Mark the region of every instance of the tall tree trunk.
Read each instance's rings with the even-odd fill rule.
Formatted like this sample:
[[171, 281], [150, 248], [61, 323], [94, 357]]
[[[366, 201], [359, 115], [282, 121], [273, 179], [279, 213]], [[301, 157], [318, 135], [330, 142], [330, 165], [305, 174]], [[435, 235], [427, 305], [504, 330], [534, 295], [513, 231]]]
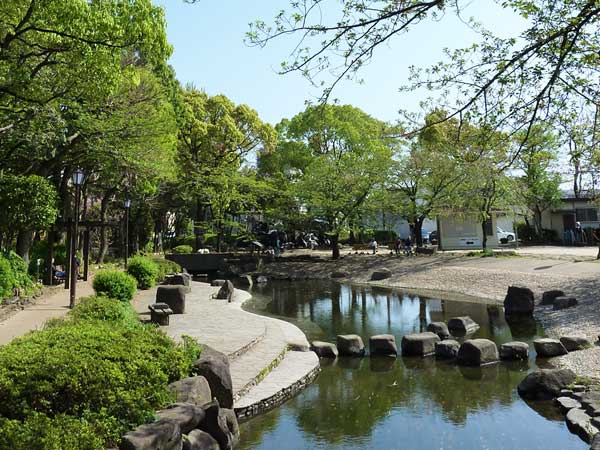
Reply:
[[[96, 260], [96, 264], [102, 264], [107, 253], [108, 249], [108, 244], [107, 227], [103, 225], [100, 229], [100, 247], [98, 256]], [[109, 203], [114, 192], [111, 188], [111, 190], [107, 191], [101, 201], [100, 216], [100, 220], [103, 224], [106, 222]]]
[[160, 253], [163, 251], [162, 234], [162, 227], [163, 223], [162, 221], [162, 217], [158, 216], [160, 217], [154, 219], [154, 230], [153, 249], [154, 253]]
[[425, 218], [421, 216], [421, 217], [417, 218], [414, 223], [414, 229], [416, 244], [417, 247], [420, 248], [423, 246], [422, 232], [422, 228], [423, 224]]
[[44, 280], [44, 284], [49, 285], [53, 285], [53, 273], [52, 268], [54, 264], [54, 246], [56, 234], [53, 226], [48, 232], [47, 239], [47, 248], [45, 266], [46, 268]]
[[332, 254], [332, 259], [335, 260], [339, 259], [340, 255], [339, 242], [339, 233], [337, 232], [331, 236]]
[[486, 224], [487, 220], [483, 220], [481, 223], [482, 232], [483, 236], [482, 241], [482, 250], [485, 252], [487, 249], [487, 241]]
[[33, 231], [27, 230], [20, 230], [17, 236], [16, 247], [16, 251], [18, 255], [22, 257], [25, 263], [29, 264], [29, 253], [33, 237]]
[[196, 216], [194, 225], [195, 241], [195, 250], [196, 252], [203, 247], [203, 238], [201, 228], [201, 224], [203, 217], [203, 212], [201, 203], [200, 198], [197, 198], [196, 203]]

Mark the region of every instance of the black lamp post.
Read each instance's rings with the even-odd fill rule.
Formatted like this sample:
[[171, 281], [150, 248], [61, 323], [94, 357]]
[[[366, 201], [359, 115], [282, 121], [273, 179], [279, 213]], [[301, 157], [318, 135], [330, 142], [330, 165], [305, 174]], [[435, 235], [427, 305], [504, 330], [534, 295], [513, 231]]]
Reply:
[[124, 261], [125, 269], [127, 269], [128, 261], [128, 228], [129, 216], [129, 212], [131, 205], [131, 201], [128, 197], [124, 202], [125, 212], [125, 246]]
[[78, 225], [80, 202], [80, 194], [81, 186], [83, 183], [85, 175], [79, 168], [72, 174], [72, 181], [75, 186], [75, 199], [74, 218], [74, 222], [71, 239], [70, 280], [70, 302], [69, 306], [71, 309], [75, 307], [76, 289], [76, 285], [78, 273], [77, 255], [78, 239]]

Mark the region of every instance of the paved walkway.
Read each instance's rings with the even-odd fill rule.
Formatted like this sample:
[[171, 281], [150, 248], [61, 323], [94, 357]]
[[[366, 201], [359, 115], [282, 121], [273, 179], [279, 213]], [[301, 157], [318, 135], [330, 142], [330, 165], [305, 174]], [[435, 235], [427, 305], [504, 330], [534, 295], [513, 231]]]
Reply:
[[[313, 352], [308, 352], [308, 343], [303, 333], [295, 326], [287, 322], [250, 313], [241, 309], [242, 303], [251, 297], [246, 291], [236, 290], [233, 303], [228, 303], [223, 300], [213, 300], [212, 296], [219, 288], [204, 283], [192, 282], [192, 291], [186, 295], [186, 313], [181, 315], [172, 315], [168, 326], [162, 327], [167, 335], [178, 341], [182, 335], [189, 335], [229, 356], [236, 410], [241, 404], [245, 408], [262, 402], [284, 391], [292, 385], [299, 382], [313, 372], [319, 367], [319, 360]], [[155, 302], [157, 287], [149, 290], [139, 292], [134, 301], [134, 305], [139, 314], [148, 315], [148, 305]]]
[[[15, 338], [24, 335], [30, 331], [42, 328], [45, 322], [50, 319], [65, 316], [69, 310], [69, 290], [57, 286], [48, 294], [37, 299], [34, 304], [14, 314], [4, 321], [0, 322], [0, 345], [6, 344]], [[93, 295], [92, 281], [85, 282], [79, 281], [77, 285], [77, 298]]]

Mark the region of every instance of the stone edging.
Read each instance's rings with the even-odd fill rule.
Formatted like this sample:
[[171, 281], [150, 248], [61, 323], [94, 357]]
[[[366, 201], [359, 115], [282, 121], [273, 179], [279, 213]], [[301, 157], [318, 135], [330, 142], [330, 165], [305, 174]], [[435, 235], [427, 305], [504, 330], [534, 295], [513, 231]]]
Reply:
[[319, 365], [303, 377], [291, 385], [282, 389], [275, 394], [256, 403], [247, 407], [241, 408], [233, 408], [239, 421], [245, 421], [255, 416], [266, 412], [282, 404], [304, 389], [314, 381], [321, 369]]
[[263, 333], [253, 339], [244, 346], [229, 354], [227, 356], [231, 361], [236, 359], [244, 354], [257, 344], [263, 340], [266, 335], [267, 327], [265, 326]]
[[287, 348], [285, 348], [273, 361], [266, 366], [262, 368], [260, 372], [250, 381], [237, 392], [233, 395], [234, 402], [238, 400], [245, 395], [254, 387], [260, 383], [263, 379], [279, 365], [285, 356], [287, 352]]

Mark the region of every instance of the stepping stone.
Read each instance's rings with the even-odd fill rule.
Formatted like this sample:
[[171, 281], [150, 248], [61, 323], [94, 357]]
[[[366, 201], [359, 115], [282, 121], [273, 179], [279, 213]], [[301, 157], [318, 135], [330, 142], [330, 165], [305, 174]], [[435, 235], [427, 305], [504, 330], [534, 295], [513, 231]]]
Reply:
[[388, 334], [381, 335], [377, 335], [370, 337], [369, 342], [369, 346], [371, 355], [397, 355], [398, 352], [394, 335]]
[[464, 336], [473, 333], [479, 329], [479, 325], [468, 316], [463, 316], [451, 318], [448, 322], [448, 328], [451, 333], [456, 336]]
[[592, 345], [590, 341], [586, 338], [582, 336], [564, 336], [560, 337], [560, 341], [568, 352], [580, 350], [591, 347]]
[[370, 279], [372, 281], [376, 281], [385, 279], [390, 278], [392, 275], [392, 271], [386, 268], [383, 268], [373, 272]]
[[355, 334], [350, 334], [346, 335], [337, 335], [337, 345], [338, 351], [340, 356], [363, 356], [365, 351], [364, 344], [361, 337]]
[[334, 344], [320, 341], [313, 341], [311, 345], [311, 350], [315, 353], [320, 357], [327, 358], [337, 358], [338, 354], [338, 349]]
[[519, 384], [517, 389], [519, 394], [526, 399], [539, 400], [545, 400], [554, 398], [559, 395], [562, 389], [564, 389], [575, 381], [576, 377], [575, 373], [568, 369], [537, 369], [527, 375]]
[[534, 306], [534, 295], [530, 288], [516, 286], [509, 286], [504, 302], [505, 314], [508, 315], [526, 315], [530, 316], [533, 314]]
[[529, 353], [529, 344], [522, 342], [507, 342], [509, 343], [502, 344], [499, 350], [499, 355], [501, 360], [527, 360]]
[[443, 322], [430, 322], [427, 327], [427, 331], [432, 332], [438, 335], [442, 340], [450, 337], [450, 333], [447, 325]]
[[435, 343], [441, 341], [437, 334], [429, 332], [424, 332], [422, 333], [412, 334], [403, 336], [401, 343], [402, 353], [403, 356], [427, 356], [435, 353]]
[[581, 409], [576, 408], [568, 411], [566, 417], [567, 428], [572, 432], [577, 435], [585, 441], [589, 443], [592, 442], [593, 437], [598, 433], [598, 429], [593, 424], [592, 426], [591, 418], [586, 412]]
[[436, 358], [445, 359], [452, 359], [457, 357], [460, 346], [460, 344], [457, 340], [447, 339], [440, 342], [435, 342], [435, 352]]
[[553, 304], [553, 310], [558, 310], [565, 309], [571, 307], [576, 306], [578, 303], [575, 297], [571, 297], [561, 296], [560, 297], [556, 297]]
[[577, 408], [581, 409], [582, 406], [581, 403], [574, 399], [569, 397], [559, 397], [555, 399], [555, 403], [557, 403], [562, 413], [566, 413], [568, 411], [572, 409]]
[[542, 299], [540, 303], [540, 305], [553, 305], [554, 303], [555, 298], [565, 296], [565, 293], [561, 290], [552, 290], [548, 291], [545, 291], [542, 295]]
[[330, 276], [332, 279], [349, 278], [349, 273], [345, 271], [333, 271]]
[[457, 357], [457, 361], [459, 365], [472, 366], [480, 366], [496, 362], [499, 360], [498, 350], [495, 343], [487, 339], [471, 339], [465, 341], [460, 348]]
[[534, 347], [538, 356], [543, 357], [551, 357], [560, 356], [568, 353], [567, 349], [564, 346], [559, 340], [555, 339], [545, 338], [534, 340]]

